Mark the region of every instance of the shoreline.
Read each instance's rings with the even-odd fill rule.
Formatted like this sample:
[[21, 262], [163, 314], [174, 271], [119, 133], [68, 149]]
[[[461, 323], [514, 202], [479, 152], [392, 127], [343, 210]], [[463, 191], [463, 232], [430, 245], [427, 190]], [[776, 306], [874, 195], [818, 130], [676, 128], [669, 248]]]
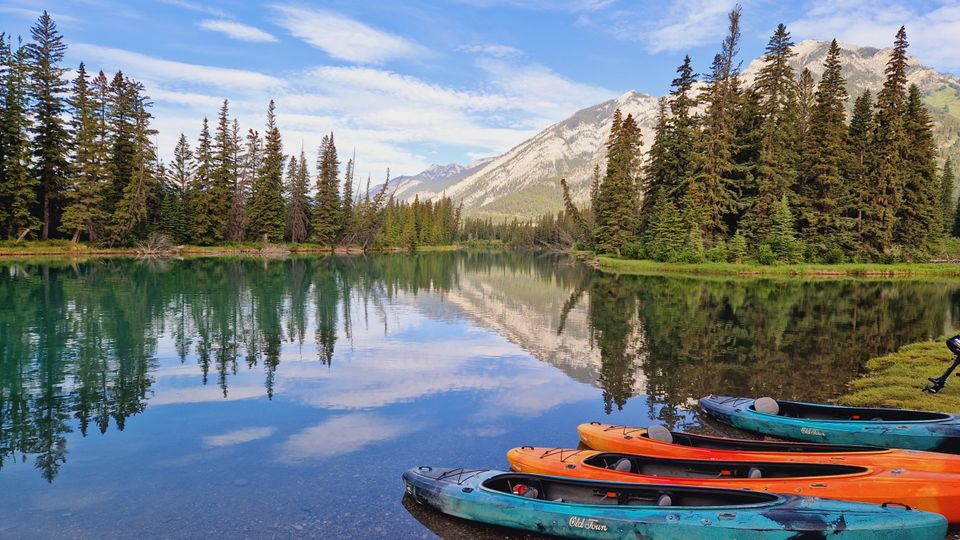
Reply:
[[642, 275], [680, 274], [708, 276], [755, 277], [782, 277], [823, 279], [856, 277], [861, 278], [947, 277], [960, 279], [960, 264], [951, 262], [882, 264], [878, 263], [806, 264], [765, 265], [725, 263], [671, 263], [648, 260], [623, 259], [609, 256], [599, 256], [589, 252], [581, 252], [572, 253], [587, 264], [599, 270], [612, 273]]
[[846, 406], [904, 408], [956, 414], [960, 414], [960, 377], [953, 375], [938, 395], [921, 392], [929, 377], [938, 377], [952, 362], [953, 356], [944, 343], [948, 336], [942, 336], [933, 340], [910, 343], [889, 354], [869, 359], [865, 364], [865, 373], [848, 384], [848, 392], [839, 397], [838, 404]]
[[[104, 248], [94, 247], [83, 244], [62, 243], [55, 241], [54, 243], [42, 242], [32, 242], [25, 246], [0, 246], [0, 261], [19, 258], [74, 257], [100, 257], [125, 256], [156, 257], [160, 258], [190, 255], [243, 255], [264, 256], [308, 254], [353, 255], [368, 253], [395, 253], [410, 252], [407, 247], [383, 247], [365, 250], [355, 246], [342, 246], [334, 247], [304, 244], [274, 244], [246, 243], [235, 245], [194, 246], [190, 245], [181, 246], [158, 252], [146, 252], [137, 248]], [[459, 245], [418, 246], [414, 252], [451, 251], [461, 249]]]

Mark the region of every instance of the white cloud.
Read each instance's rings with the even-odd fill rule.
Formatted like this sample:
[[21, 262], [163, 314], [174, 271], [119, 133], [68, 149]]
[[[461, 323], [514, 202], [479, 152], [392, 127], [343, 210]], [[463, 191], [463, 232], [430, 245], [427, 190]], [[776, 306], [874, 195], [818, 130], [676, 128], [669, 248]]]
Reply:
[[522, 56], [523, 52], [516, 48], [510, 46], [497, 44], [480, 44], [461, 47], [461, 50], [473, 54], [498, 58], [516, 58]]
[[[6, 6], [0, 6], [0, 13], [5, 13], [33, 20], [35, 20], [42, 14], [43, 10], [41, 9], [35, 9]], [[79, 20], [75, 17], [60, 13], [55, 13], [47, 11], [48, 13], [55, 22], [66, 22], [70, 23]]]
[[507, 6], [528, 9], [547, 11], [558, 11], [581, 12], [599, 11], [616, 4], [619, 0], [460, 0], [465, 3], [480, 7]]
[[217, 448], [237, 445], [266, 438], [272, 435], [275, 431], [275, 427], [252, 427], [233, 431], [219, 435], [215, 435], [203, 437], [202, 442], [205, 447], [212, 448]]
[[835, 0], [815, 0], [805, 14], [787, 25], [795, 39], [836, 39], [851, 44], [882, 48], [892, 46], [895, 34], [901, 25], [906, 25], [910, 45], [909, 53], [925, 64], [936, 68], [955, 71], [960, 70], [960, 58], [955, 53], [960, 47], [960, 5], [945, 2], [935, 9], [924, 11], [919, 3], [885, 0], [851, 0], [842, 2]]
[[225, 20], [203, 20], [198, 25], [202, 28], [221, 33], [233, 39], [249, 42], [258, 42], [262, 43], [279, 42], [276, 37], [258, 28], [233, 21]]
[[364, 64], [376, 64], [395, 59], [406, 59], [419, 57], [425, 54], [426, 49], [408, 39], [373, 28], [365, 24], [330, 10], [301, 7], [285, 4], [272, 6], [277, 13], [277, 24], [285, 28], [294, 36], [322, 50], [335, 59]]
[[161, 59], [129, 51], [82, 43], [77, 43], [70, 48], [81, 57], [98, 61], [106, 70], [122, 69], [131, 77], [137, 79], [147, 79], [194, 84], [228, 89], [233, 92], [243, 89], [267, 90], [281, 87], [283, 82], [278, 78], [253, 71], [191, 64]]
[[359, 413], [331, 419], [293, 435], [280, 445], [278, 461], [295, 463], [313, 459], [319, 459], [354, 452], [368, 445], [392, 439], [413, 430], [409, 424], [393, 419], [388, 419], [375, 414]]
[[224, 18], [228, 17], [231, 15], [224, 11], [201, 3], [184, 0], [157, 0], [161, 3], [188, 10]]

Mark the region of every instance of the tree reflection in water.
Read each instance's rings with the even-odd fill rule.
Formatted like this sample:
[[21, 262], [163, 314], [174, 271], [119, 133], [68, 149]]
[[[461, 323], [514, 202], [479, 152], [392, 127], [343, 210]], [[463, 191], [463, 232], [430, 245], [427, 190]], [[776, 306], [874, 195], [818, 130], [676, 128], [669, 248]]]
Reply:
[[[311, 257], [270, 260], [251, 258], [198, 258], [179, 260], [98, 259], [85, 262], [8, 262], [0, 265], [0, 465], [29, 455], [45, 479], [52, 482], [67, 458], [67, 434], [123, 430], [128, 418], [144, 411], [151, 397], [160, 344], [170, 348], [182, 363], [197, 362], [203, 385], [216, 385], [225, 399], [230, 393], [230, 380], [241, 370], [263, 370], [265, 396], [274, 398], [283, 343], [300, 344], [301, 357], [330, 365], [336, 360], [335, 347], [353, 343], [353, 324], [382, 324], [389, 333], [388, 314], [396, 302], [444, 305], [445, 313], [497, 331], [542, 361], [553, 364], [572, 377], [600, 387], [605, 410], [622, 409], [630, 397], [646, 393], [650, 417], [674, 426], [680, 419], [676, 408], [705, 393], [764, 394], [821, 401], [836, 397], [868, 357], [889, 351], [906, 342], [938, 335], [960, 318], [960, 292], [955, 285], [922, 282], [810, 281], [742, 280], [602, 275], [568, 259], [534, 254], [454, 252], [360, 257]], [[567, 340], [547, 351], [547, 335]], [[312, 333], [316, 352], [301, 350]]]

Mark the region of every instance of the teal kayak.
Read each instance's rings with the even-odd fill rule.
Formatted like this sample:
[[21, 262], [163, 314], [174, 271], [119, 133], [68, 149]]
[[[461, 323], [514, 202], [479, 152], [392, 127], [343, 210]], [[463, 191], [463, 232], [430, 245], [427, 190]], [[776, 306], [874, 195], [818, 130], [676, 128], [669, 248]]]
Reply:
[[710, 395], [700, 399], [701, 408], [710, 417], [744, 430], [790, 439], [845, 445], [865, 445], [960, 454], [960, 416], [941, 413], [900, 409], [844, 407], [764, 398], [759, 399]]
[[943, 540], [947, 530], [947, 520], [938, 514], [914, 510], [899, 504], [878, 505], [742, 490], [609, 482], [477, 469], [418, 467], [403, 473], [406, 495], [419, 503], [449, 515], [481, 523], [570, 538], [643, 538], [649, 540], [677, 540], [693, 538], [757, 540], [764, 539], [853, 539], [890, 540], [894, 539]]

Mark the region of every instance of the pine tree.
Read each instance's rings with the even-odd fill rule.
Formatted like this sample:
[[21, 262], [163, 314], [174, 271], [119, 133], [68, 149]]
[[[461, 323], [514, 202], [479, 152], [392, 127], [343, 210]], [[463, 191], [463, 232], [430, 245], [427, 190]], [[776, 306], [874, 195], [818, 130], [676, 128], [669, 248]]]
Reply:
[[355, 232], [354, 225], [354, 189], [353, 185], [355, 162], [355, 152], [354, 156], [349, 159], [345, 169], [342, 198], [341, 236], [351, 235]]
[[894, 48], [885, 70], [886, 79], [878, 95], [876, 116], [872, 137], [873, 144], [868, 195], [864, 202], [861, 235], [869, 256], [876, 258], [893, 244], [897, 215], [902, 204], [905, 179], [905, 166], [903, 159], [905, 139], [904, 122], [906, 103], [906, 88], [907, 42], [905, 28], [901, 27], [896, 36]]
[[688, 228], [675, 204], [665, 196], [661, 195], [653, 206], [650, 226], [647, 241], [648, 255], [657, 261], [678, 261], [682, 256], [688, 235]]
[[704, 89], [698, 99], [705, 109], [700, 121], [700, 131], [691, 165], [694, 172], [686, 197], [686, 215], [701, 228], [704, 237], [709, 239], [722, 234], [728, 230], [738, 211], [738, 188], [736, 184], [737, 167], [733, 159], [735, 150], [736, 121], [741, 99], [739, 68], [736, 57], [739, 52], [741, 6], [736, 6], [728, 15], [729, 27], [720, 53], [715, 56]]
[[288, 181], [287, 193], [286, 236], [289, 241], [296, 243], [302, 243], [307, 239], [309, 231], [309, 224], [308, 215], [310, 204], [308, 193], [309, 185], [309, 173], [305, 154], [302, 150], [299, 159], [290, 156], [287, 175]]
[[904, 119], [903, 161], [905, 168], [902, 202], [898, 209], [894, 237], [895, 242], [915, 252], [926, 252], [931, 242], [940, 236], [942, 219], [939, 204], [940, 183], [936, 173], [936, 150], [930, 117], [923, 103], [919, 88], [915, 84], [909, 87]]
[[871, 258], [874, 250], [868, 246], [869, 233], [865, 234], [864, 227], [864, 213], [874, 211], [876, 203], [875, 194], [869, 177], [869, 173], [873, 158], [872, 136], [874, 129], [872, 107], [872, 97], [869, 91], [864, 91], [855, 102], [846, 139], [846, 145], [848, 157], [843, 173], [845, 183], [848, 189], [852, 203], [845, 215], [853, 220], [853, 232], [854, 254], [859, 258]]
[[848, 96], [845, 88], [846, 82], [841, 74], [840, 48], [834, 39], [825, 60], [823, 76], [818, 84], [810, 114], [808, 133], [801, 144], [803, 166], [797, 191], [800, 228], [803, 237], [816, 253], [822, 255], [832, 248], [839, 247], [848, 249], [852, 246], [848, 233], [851, 227], [846, 214], [850, 203], [849, 194], [844, 178], [844, 170], [850, 158], [847, 147], [847, 130], [845, 114], [845, 104]]
[[[649, 229], [656, 202], [660, 200], [662, 192], [666, 196], [665, 182], [670, 175], [669, 166], [669, 154], [671, 143], [671, 128], [669, 110], [669, 98], [663, 97], [658, 100], [658, 111], [655, 122], [654, 133], [654, 138], [647, 156], [647, 163], [641, 187], [641, 205], [640, 226], [643, 231]], [[598, 168], [595, 172], [594, 184], [591, 188], [591, 202], [594, 209], [600, 186]]]
[[8, 238], [21, 239], [41, 226], [33, 212], [37, 199], [36, 187], [38, 183], [30, 169], [31, 158], [29, 133], [31, 124], [28, 108], [28, 69], [26, 48], [21, 45], [15, 49], [7, 42], [3, 57], [4, 85], [0, 110], [0, 147], [3, 159], [0, 163], [0, 211], [2, 215], [4, 232]]
[[210, 242], [220, 242], [226, 237], [229, 216], [237, 181], [238, 165], [236, 161], [238, 149], [229, 118], [229, 100], [224, 100], [218, 115], [218, 120], [212, 148], [213, 156], [209, 188], [211, 217]]
[[943, 229], [943, 233], [948, 236], [952, 233], [955, 210], [954, 205], [955, 200], [953, 195], [954, 191], [955, 178], [951, 159], [947, 158], [942, 170], [940, 183], [940, 209], [942, 217]]
[[146, 236], [145, 228], [150, 212], [151, 197], [157, 193], [157, 156], [152, 141], [157, 132], [150, 127], [151, 115], [148, 110], [151, 105], [148, 98], [143, 93], [143, 85], [139, 82], [127, 79], [125, 85], [133, 105], [132, 114], [133, 128], [131, 141], [133, 149], [130, 173], [117, 206], [113, 213], [109, 234], [111, 244], [129, 243], [134, 237], [142, 238]]
[[607, 171], [600, 188], [596, 213], [596, 242], [598, 249], [603, 252], [620, 254], [623, 246], [637, 240], [638, 227], [640, 154], [642, 143], [640, 131], [631, 114], [624, 119], [619, 109], [615, 111], [610, 137], [607, 144]]
[[271, 100], [268, 107], [264, 146], [261, 165], [253, 187], [251, 201], [249, 207], [249, 229], [252, 237], [269, 241], [280, 241], [284, 238], [285, 222], [285, 207], [283, 199], [283, 180], [284, 156], [282, 152], [282, 137], [276, 124], [275, 103]]
[[793, 42], [785, 26], [780, 23], [769, 41], [763, 59], [763, 66], [758, 73], [754, 88], [759, 98], [760, 130], [759, 149], [755, 167], [756, 195], [741, 224], [746, 237], [759, 241], [772, 225], [773, 216], [781, 199], [790, 192], [796, 182], [798, 158], [797, 147], [799, 106], [797, 99], [795, 76], [789, 61], [795, 54], [792, 50]]
[[[804, 68], [801, 73], [797, 81], [797, 119], [798, 123], [797, 144], [801, 149], [805, 146], [810, 131], [814, 108], [816, 103], [816, 91], [818, 86], [814, 79], [812, 73], [808, 68]], [[828, 50], [828, 60], [830, 53]], [[836, 61], [839, 62], [839, 56]]]
[[323, 137], [319, 151], [317, 167], [316, 193], [312, 219], [313, 239], [318, 243], [325, 245], [334, 245], [338, 242], [341, 229], [341, 204], [339, 192], [339, 162], [333, 135], [332, 133]]
[[181, 134], [173, 154], [173, 161], [166, 174], [166, 182], [170, 193], [167, 211], [172, 213], [167, 234], [176, 242], [180, 243], [187, 242], [190, 238], [192, 219], [188, 202], [188, 198], [193, 189], [195, 173], [193, 159], [193, 154], [186, 136]]
[[64, 118], [66, 106], [67, 83], [63, 78], [67, 70], [59, 66], [67, 47], [52, 18], [45, 10], [31, 29], [32, 42], [26, 46], [29, 67], [30, 93], [32, 100], [31, 113], [34, 118], [33, 133], [34, 176], [39, 182], [39, 200], [42, 223], [41, 238], [45, 240], [57, 226], [60, 198], [68, 172], [68, 154], [71, 143]]
[[134, 135], [135, 127], [135, 101], [129, 81], [122, 72], [118, 71], [111, 80], [108, 87], [106, 112], [109, 132], [109, 155], [108, 172], [111, 180], [104, 194], [106, 211], [112, 215], [119, 204], [124, 190], [133, 174], [133, 158], [135, 151]]
[[960, 237], [960, 198], [959, 196], [957, 202], [956, 207], [952, 229], [952, 237]]
[[248, 226], [247, 205], [251, 197], [252, 189], [259, 170], [262, 164], [262, 142], [258, 132], [252, 129], [248, 131], [244, 146], [244, 151], [237, 160], [242, 164], [239, 170], [238, 179], [232, 198], [232, 202], [228, 220], [227, 239], [233, 241], [242, 241], [246, 236]]
[[81, 62], [74, 83], [70, 104], [73, 110], [72, 130], [75, 143], [71, 171], [65, 192], [66, 201], [60, 227], [62, 231], [72, 235], [72, 241], [77, 242], [84, 231], [92, 242], [97, 240], [98, 230], [107, 219], [107, 214], [104, 210], [102, 194], [108, 182], [105, 126], [100, 120], [97, 113], [103, 106], [97, 101], [98, 97], [91, 86], [84, 64]]
[[772, 249], [777, 258], [786, 262], [800, 262], [803, 253], [798, 250], [800, 246], [797, 241], [794, 225], [794, 219], [786, 194], [784, 194], [778, 203], [771, 218], [771, 226], [765, 241]]
[[213, 196], [214, 155], [208, 120], [204, 118], [194, 158], [194, 176], [187, 198], [188, 212], [191, 217], [191, 242], [200, 245], [207, 245], [216, 241], [219, 221], [211, 215], [216, 211], [216, 206]]

